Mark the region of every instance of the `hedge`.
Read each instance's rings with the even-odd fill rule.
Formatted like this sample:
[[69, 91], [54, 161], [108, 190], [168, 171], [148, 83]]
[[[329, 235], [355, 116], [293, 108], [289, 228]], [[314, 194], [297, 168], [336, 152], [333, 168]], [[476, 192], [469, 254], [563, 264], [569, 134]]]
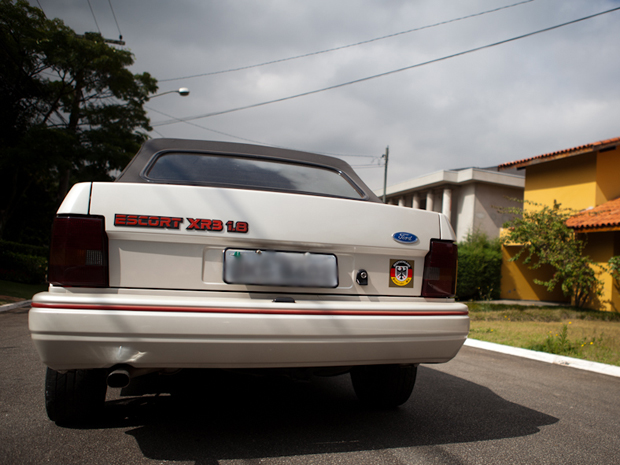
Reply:
[[16, 253], [24, 255], [29, 255], [41, 257], [48, 258], [49, 254], [49, 248], [44, 246], [37, 246], [24, 244], [13, 242], [8, 241], [0, 240], [0, 250], [9, 250]]
[[458, 244], [457, 299], [462, 301], [469, 300], [487, 300], [498, 299], [500, 295], [502, 254], [499, 239], [490, 239], [485, 234], [477, 232], [469, 234], [465, 241]]
[[46, 282], [49, 248], [29, 245], [0, 240], [0, 279], [16, 282], [31, 284], [38, 284]]

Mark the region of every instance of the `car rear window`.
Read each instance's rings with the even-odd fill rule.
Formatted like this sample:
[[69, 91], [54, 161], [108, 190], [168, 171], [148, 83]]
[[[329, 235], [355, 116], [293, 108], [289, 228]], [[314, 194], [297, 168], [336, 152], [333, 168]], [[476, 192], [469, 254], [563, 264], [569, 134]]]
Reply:
[[217, 186], [282, 191], [358, 199], [364, 198], [362, 191], [344, 174], [334, 169], [308, 164], [266, 159], [214, 154], [169, 152], [158, 155], [145, 171], [144, 176], [148, 180], [157, 182]]

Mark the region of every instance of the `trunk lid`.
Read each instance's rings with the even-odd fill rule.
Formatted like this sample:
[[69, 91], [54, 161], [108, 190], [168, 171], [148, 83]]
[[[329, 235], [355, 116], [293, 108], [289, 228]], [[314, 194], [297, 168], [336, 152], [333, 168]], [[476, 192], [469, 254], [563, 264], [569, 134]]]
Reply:
[[[317, 294], [419, 296], [421, 292], [425, 256], [429, 250], [431, 239], [440, 239], [449, 227], [438, 213], [386, 205], [380, 203], [298, 194], [212, 187], [137, 183], [93, 183], [90, 198], [89, 215], [103, 215], [108, 238], [110, 287], [193, 290], [269, 292]], [[273, 252], [286, 252], [277, 259], [287, 261], [299, 258], [291, 252], [308, 254], [321, 263], [333, 261], [329, 256], [335, 257], [337, 278], [335, 282], [320, 279], [306, 285], [285, 281], [278, 285], [271, 281], [261, 285], [249, 284], [225, 276], [225, 251], [240, 255], [258, 252], [270, 252], [269, 264], [273, 261]], [[402, 242], [396, 242], [394, 233], [410, 233], [418, 238], [414, 241], [410, 235]], [[355, 281], [362, 269], [367, 273], [367, 285], [360, 285]], [[332, 265], [322, 263], [317, 269], [322, 273]]]

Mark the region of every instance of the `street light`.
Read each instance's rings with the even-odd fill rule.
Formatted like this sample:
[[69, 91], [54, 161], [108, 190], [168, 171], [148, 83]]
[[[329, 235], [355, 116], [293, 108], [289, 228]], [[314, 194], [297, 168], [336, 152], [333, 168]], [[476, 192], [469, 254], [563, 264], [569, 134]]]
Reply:
[[172, 93], [177, 93], [183, 97], [188, 96], [190, 92], [188, 88], [183, 87], [176, 90], [172, 90], [150, 96], [149, 99]]

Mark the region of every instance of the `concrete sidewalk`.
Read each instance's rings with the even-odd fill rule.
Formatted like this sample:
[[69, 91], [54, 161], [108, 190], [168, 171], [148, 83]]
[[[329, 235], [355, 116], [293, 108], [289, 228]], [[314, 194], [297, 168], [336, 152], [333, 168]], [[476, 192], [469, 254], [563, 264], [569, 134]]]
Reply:
[[570, 302], [551, 302], [545, 301], [523, 300], [491, 300], [489, 301], [473, 301], [476, 303], [480, 303], [499, 304], [504, 305], [527, 306], [538, 306], [542, 307], [551, 306], [571, 306]]
[[539, 361], [566, 366], [583, 370], [611, 376], [620, 377], [620, 366], [610, 365], [564, 356], [530, 350], [494, 343], [472, 339], [467, 339], [464, 344], [469, 347], [477, 348]]
[[26, 300], [22, 301], [5, 304], [1, 306], [0, 307], [0, 313], [14, 309], [19, 308], [31, 307], [30, 306], [33, 300]]

